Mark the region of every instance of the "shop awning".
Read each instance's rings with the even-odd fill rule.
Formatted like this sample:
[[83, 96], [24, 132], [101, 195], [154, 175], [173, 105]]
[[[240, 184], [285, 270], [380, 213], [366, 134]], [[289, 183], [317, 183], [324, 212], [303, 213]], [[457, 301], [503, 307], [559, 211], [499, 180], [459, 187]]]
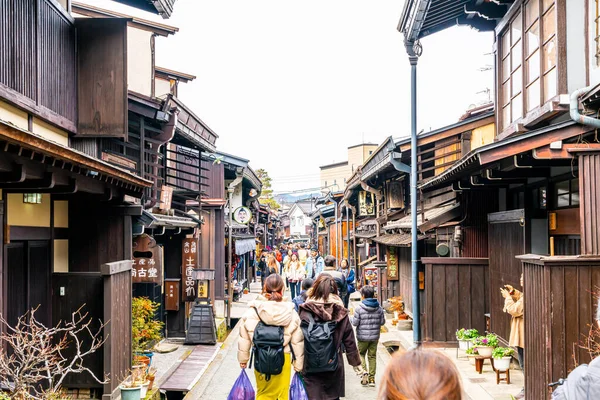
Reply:
[[[404, 247], [410, 247], [412, 242], [412, 235], [409, 233], [400, 233], [396, 234], [382, 235], [373, 239], [376, 242], [387, 246]], [[421, 240], [426, 238], [426, 235], [419, 235], [417, 239]]]
[[235, 243], [235, 253], [238, 255], [242, 255], [252, 251], [256, 250], [256, 240], [254, 236], [249, 236], [237, 235], [243, 237], [239, 238], [236, 238]]
[[145, 226], [149, 228], [158, 227], [164, 227], [165, 229], [190, 228], [194, 228], [199, 226], [199, 220], [190, 216], [191, 217], [177, 216], [171, 216], [153, 213], [146, 211], [142, 213], [151, 219], [150, 223]]
[[[417, 222], [418, 230], [422, 232], [432, 229], [442, 224], [460, 216], [460, 203], [452, 203], [442, 205], [431, 209], [417, 215]], [[412, 215], [407, 216], [395, 221], [390, 222], [384, 226], [384, 230], [401, 229], [412, 229]]]

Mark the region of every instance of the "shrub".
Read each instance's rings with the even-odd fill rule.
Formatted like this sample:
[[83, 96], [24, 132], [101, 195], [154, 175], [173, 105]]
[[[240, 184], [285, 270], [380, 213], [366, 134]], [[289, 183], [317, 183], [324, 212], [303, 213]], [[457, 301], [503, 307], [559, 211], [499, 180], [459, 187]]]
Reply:
[[497, 347], [493, 349], [492, 356], [493, 358], [497, 358], [499, 359], [504, 357], [511, 356], [514, 352], [515, 351], [511, 348], [501, 347]]
[[459, 330], [457, 330], [456, 335], [457, 340], [471, 340], [479, 336], [477, 329], [468, 329], [462, 328]]
[[474, 347], [470, 347], [472, 348], [469, 348], [464, 352], [468, 355], [478, 355], [478, 352], [476, 348]]
[[489, 333], [489, 334], [472, 339], [472, 342], [474, 346], [482, 346], [497, 347], [499, 343], [497, 335], [493, 334], [494, 333]]
[[156, 312], [160, 305], [152, 301], [146, 297], [134, 297], [132, 300], [132, 351], [137, 353], [146, 351], [155, 343], [161, 340], [162, 334], [163, 323], [154, 319]]

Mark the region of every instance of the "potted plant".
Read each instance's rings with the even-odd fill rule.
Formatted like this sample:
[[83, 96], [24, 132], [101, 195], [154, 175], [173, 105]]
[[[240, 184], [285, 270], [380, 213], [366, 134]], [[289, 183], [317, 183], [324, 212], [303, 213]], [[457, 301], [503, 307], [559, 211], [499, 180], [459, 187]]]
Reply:
[[402, 296], [395, 296], [388, 299], [389, 306], [386, 311], [393, 312], [394, 316], [392, 321], [392, 325], [396, 325], [398, 330], [412, 330], [412, 320], [410, 320], [408, 315], [404, 312], [405, 308], [404, 302]]
[[485, 336], [480, 336], [476, 338], [472, 339], [473, 346], [477, 348], [479, 355], [485, 357], [491, 357], [494, 348], [498, 346], [498, 337], [494, 334], [490, 333]]
[[[155, 319], [156, 313], [160, 305], [146, 297], [134, 297], [132, 300], [132, 350], [137, 356], [148, 356], [147, 365], [151, 365], [151, 360], [153, 355], [152, 348], [154, 344], [161, 340], [164, 323]], [[142, 361], [146, 364], [146, 359]]]
[[475, 365], [475, 359], [477, 355], [478, 357], [478, 352], [476, 348], [472, 347], [469, 347], [465, 352], [468, 358], [471, 365]]
[[492, 351], [492, 356], [494, 359], [494, 365], [495, 369], [504, 372], [510, 368], [510, 364], [514, 350], [510, 348], [502, 347], [497, 347]]
[[121, 400], [141, 400], [141, 392], [142, 388], [140, 382], [132, 378], [123, 381], [120, 386], [121, 394]]
[[146, 378], [149, 383], [148, 390], [152, 390], [156, 375], [157, 371], [158, 370], [154, 367], [150, 367], [148, 370]]
[[479, 336], [477, 329], [468, 329], [462, 328], [456, 331], [456, 335], [459, 345], [459, 349], [464, 350], [465, 351], [471, 347], [473, 339]]

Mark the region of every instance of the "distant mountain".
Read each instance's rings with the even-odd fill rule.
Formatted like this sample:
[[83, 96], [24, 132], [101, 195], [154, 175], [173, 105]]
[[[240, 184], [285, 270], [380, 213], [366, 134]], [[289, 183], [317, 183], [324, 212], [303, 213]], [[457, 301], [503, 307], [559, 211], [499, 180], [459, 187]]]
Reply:
[[294, 203], [299, 200], [310, 199], [311, 197], [315, 198], [321, 196], [321, 192], [315, 191], [317, 192], [310, 193], [288, 194], [281, 194], [275, 196], [275, 200], [280, 204], [289, 204]]

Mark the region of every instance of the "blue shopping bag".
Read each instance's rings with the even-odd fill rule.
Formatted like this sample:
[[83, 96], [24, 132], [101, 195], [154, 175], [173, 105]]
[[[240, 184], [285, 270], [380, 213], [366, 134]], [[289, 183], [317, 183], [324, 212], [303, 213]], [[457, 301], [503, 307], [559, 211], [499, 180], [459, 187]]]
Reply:
[[289, 400], [309, 400], [303, 381], [300, 376], [296, 373], [292, 379], [290, 387], [289, 396]]
[[255, 400], [255, 392], [249, 379], [246, 373], [246, 369], [242, 369], [241, 373], [235, 382], [228, 396], [227, 400]]

